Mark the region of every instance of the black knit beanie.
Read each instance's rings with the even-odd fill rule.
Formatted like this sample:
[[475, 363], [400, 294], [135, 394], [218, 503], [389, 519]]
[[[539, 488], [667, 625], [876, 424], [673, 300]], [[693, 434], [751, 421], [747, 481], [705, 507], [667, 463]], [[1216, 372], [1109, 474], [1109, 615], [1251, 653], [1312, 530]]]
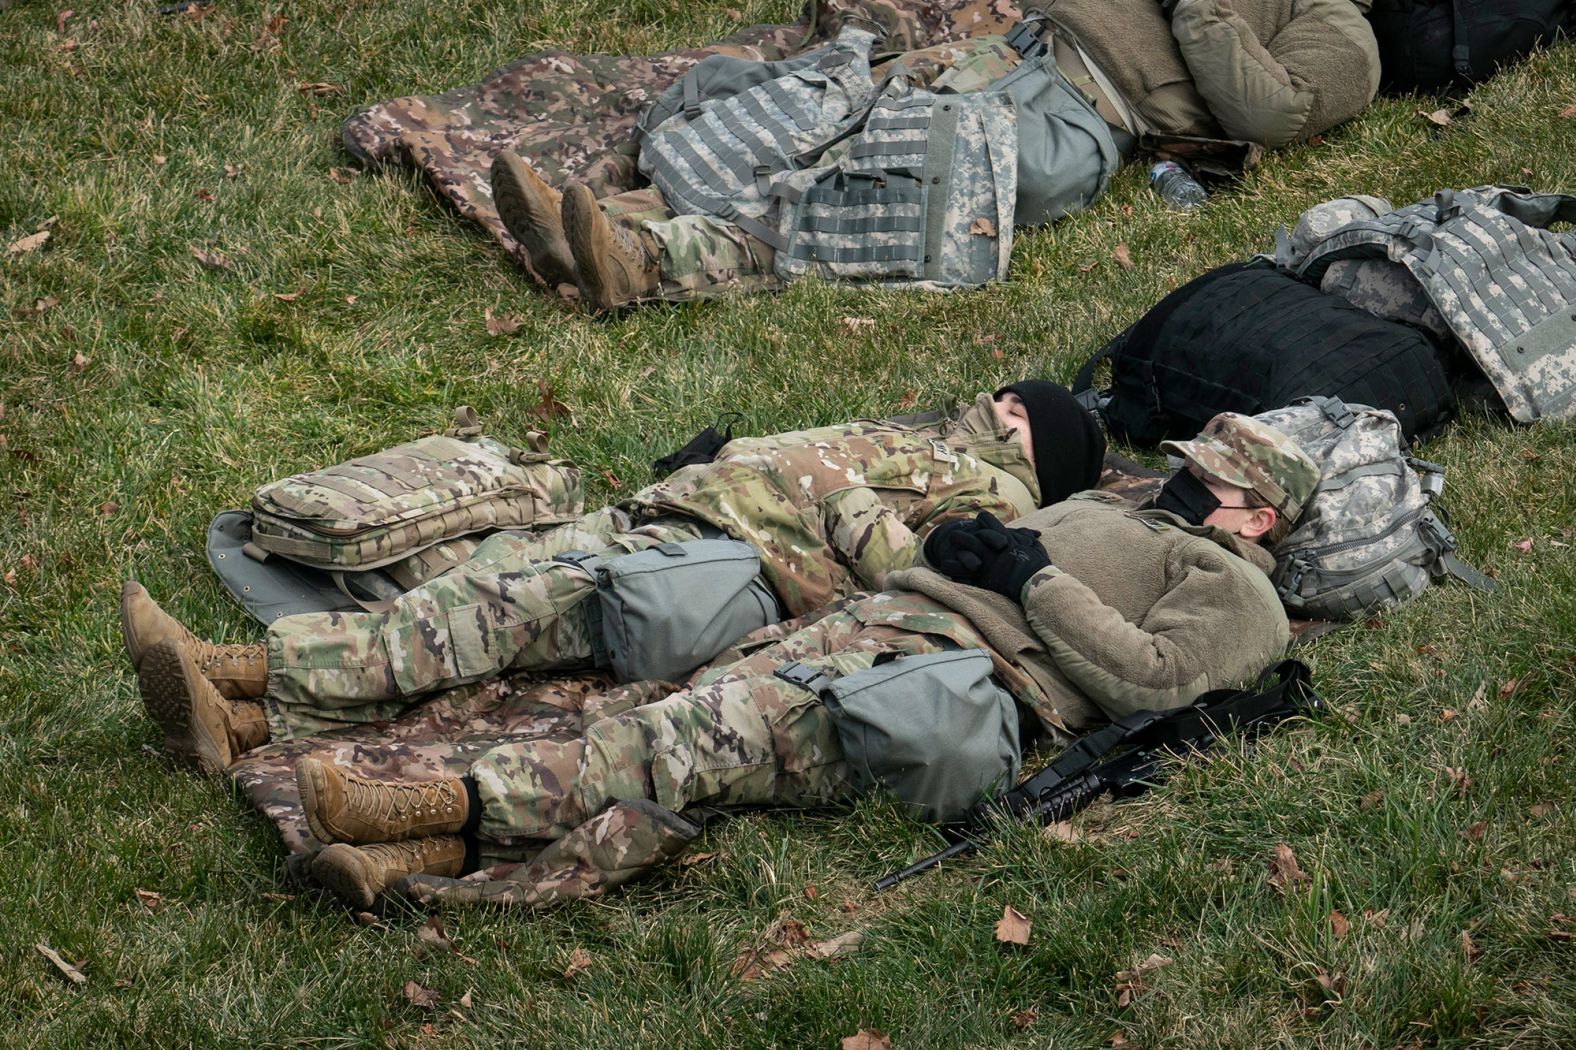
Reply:
[[1055, 382], [1040, 380], [1027, 380], [996, 390], [994, 398], [1012, 392], [1022, 400], [1031, 428], [1032, 447], [1040, 490], [1040, 506], [1044, 507], [1060, 501], [1075, 493], [1096, 487], [1102, 472], [1106, 443], [1104, 435], [1093, 414], [1080, 405], [1070, 391]]

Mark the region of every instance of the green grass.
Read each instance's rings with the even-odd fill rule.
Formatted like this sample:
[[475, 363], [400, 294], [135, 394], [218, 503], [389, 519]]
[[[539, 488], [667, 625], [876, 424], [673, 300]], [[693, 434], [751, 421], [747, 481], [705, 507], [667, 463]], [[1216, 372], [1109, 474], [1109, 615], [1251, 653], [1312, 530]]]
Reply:
[[[1576, 46], [1542, 56], [1476, 91], [1473, 116], [1438, 130], [1415, 114], [1435, 100], [1388, 100], [1315, 146], [1284, 152], [1197, 215], [1165, 212], [1132, 169], [1087, 214], [1019, 239], [1012, 282], [958, 296], [881, 294], [807, 284], [775, 297], [663, 308], [604, 322], [550, 306], [484, 236], [443, 208], [413, 174], [362, 175], [341, 186], [337, 123], [352, 105], [472, 81], [509, 58], [544, 46], [645, 52], [720, 35], [736, 26], [722, 3], [294, 3], [280, 8], [223, 0], [204, 19], [154, 17], [147, 1], [76, 6], [63, 51], [53, 6], [24, 1], [0, 11], [0, 249], [58, 216], [44, 249], [0, 265], [0, 1045], [831, 1046], [863, 1027], [887, 1030], [897, 1047], [1130, 1046], [1567, 1046], [1576, 1044], [1576, 947], [1547, 936], [1576, 907], [1571, 698], [1576, 686], [1576, 519], [1571, 424], [1523, 429], [1472, 417], [1424, 450], [1451, 470], [1446, 500], [1469, 560], [1499, 576], [1494, 597], [1443, 586], [1398, 613], [1323, 638], [1308, 650], [1330, 717], [1182, 769], [1162, 791], [1085, 815], [1085, 841], [1066, 846], [1020, 830], [974, 858], [873, 899], [869, 880], [930, 848], [929, 834], [876, 803], [833, 815], [751, 815], [713, 827], [698, 848], [716, 858], [663, 873], [607, 900], [544, 914], [469, 912], [446, 918], [460, 955], [420, 954], [416, 913], [360, 928], [333, 902], [289, 885], [271, 828], [220, 784], [170, 770], [159, 758], [118, 643], [118, 583], [134, 575], [204, 634], [249, 641], [258, 631], [215, 585], [201, 555], [206, 521], [268, 479], [408, 439], [469, 402], [504, 436], [528, 428], [542, 382], [575, 411], [554, 424], [555, 448], [592, 467], [593, 504], [643, 485], [650, 461], [724, 410], [743, 410], [747, 432], [763, 433], [958, 396], [1027, 374], [1069, 379], [1081, 357], [1181, 280], [1269, 245], [1271, 230], [1317, 200], [1359, 190], [1410, 202], [1442, 186], [1505, 181], [1576, 189], [1576, 121], [1556, 115], [1576, 99]], [[821, 938], [861, 928], [866, 942], [847, 960], [803, 961], [757, 982], [733, 977], [731, 961], [788, 916]], [[1311, 881], [1283, 895], [1266, 883], [1268, 857], [1287, 842]], [[1157, 952], [1172, 959], [1124, 1009], [1113, 976]], [[1027, 948], [998, 946], [991, 931], [1006, 904], [1033, 920]], [[82, 965], [88, 984], [70, 987], [33, 948], [41, 942]], [[400, 994], [407, 979], [437, 989], [443, 1005], [422, 1011]], [[486, 309], [522, 317], [516, 337], [488, 337]], [[288, 15], [277, 50], [252, 46], [276, 9]], [[743, 5], [747, 19], [790, 16], [788, 2]], [[201, 268], [192, 245], [229, 257], [227, 274]], [[343, 97], [310, 99], [297, 84], [345, 84]], [[576, 978], [562, 976], [576, 947], [592, 960]], [[1136, 267], [1124, 272], [1110, 256], [1125, 241]], [[158, 913], [138, 903], [138, 888], [163, 895]], [[876, 319], [850, 335], [843, 317]]]

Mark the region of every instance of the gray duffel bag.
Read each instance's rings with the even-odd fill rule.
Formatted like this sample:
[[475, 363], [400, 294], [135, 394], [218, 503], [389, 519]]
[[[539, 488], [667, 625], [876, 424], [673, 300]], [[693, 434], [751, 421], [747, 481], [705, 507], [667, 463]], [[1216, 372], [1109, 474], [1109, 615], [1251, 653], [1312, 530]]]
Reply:
[[[961, 819], [968, 808], [986, 796], [1013, 787], [1022, 766], [1018, 713], [1013, 697], [992, 678], [993, 663], [983, 648], [899, 657], [835, 679], [810, 680], [805, 686], [819, 692], [836, 726], [853, 785], [859, 791], [885, 790], [914, 808], [922, 819], [945, 823]], [[776, 673], [795, 682], [793, 669], [811, 670], [792, 663]]]
[[752, 545], [729, 539], [702, 539], [681, 543], [663, 543], [642, 551], [606, 560], [575, 551], [557, 558], [590, 571], [596, 583], [601, 625], [599, 634], [605, 660], [620, 681], [678, 681], [750, 632], [782, 619], [779, 603], [760, 573], [760, 558]]

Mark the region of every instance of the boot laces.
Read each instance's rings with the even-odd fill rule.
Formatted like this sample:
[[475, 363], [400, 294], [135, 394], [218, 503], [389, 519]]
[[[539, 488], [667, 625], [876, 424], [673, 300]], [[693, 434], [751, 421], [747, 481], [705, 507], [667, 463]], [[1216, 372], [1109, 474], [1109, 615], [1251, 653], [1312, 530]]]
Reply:
[[201, 666], [204, 671], [226, 664], [238, 668], [248, 667], [261, 658], [260, 646], [253, 644], [225, 644], [207, 643]]
[[614, 244], [641, 267], [648, 267], [650, 263], [650, 256], [635, 229], [623, 223], [604, 216], [610, 228]]
[[453, 813], [458, 803], [458, 794], [451, 780], [443, 780], [414, 784], [403, 784], [346, 775], [347, 805], [353, 811], [370, 814], [375, 821], [394, 822]]

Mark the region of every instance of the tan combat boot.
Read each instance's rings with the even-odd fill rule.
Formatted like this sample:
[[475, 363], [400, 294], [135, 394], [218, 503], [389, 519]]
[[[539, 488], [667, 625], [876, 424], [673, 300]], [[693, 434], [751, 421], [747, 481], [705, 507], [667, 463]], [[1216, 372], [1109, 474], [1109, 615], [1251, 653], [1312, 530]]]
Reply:
[[266, 646], [261, 643], [247, 645], [210, 643], [197, 637], [155, 603], [145, 588], [135, 581], [127, 581], [123, 586], [120, 609], [124, 644], [135, 670], [140, 668], [146, 653], [160, 642], [171, 638], [183, 642], [202, 673], [223, 697], [230, 699], [251, 699], [264, 695], [267, 681]]
[[560, 284], [576, 284], [575, 264], [562, 224], [561, 195], [553, 189], [513, 150], [504, 150], [497, 155], [491, 167], [491, 183], [495, 206], [506, 229], [525, 250], [530, 267], [550, 289], [556, 289]]
[[220, 774], [241, 754], [267, 742], [269, 736], [262, 704], [253, 701], [225, 699], [204, 675], [183, 641], [173, 637], [159, 641], [143, 652], [138, 672], [138, 686], [148, 713], [164, 732], [164, 749], [174, 757], [207, 773]]
[[609, 311], [656, 294], [659, 289], [659, 277], [656, 259], [645, 246], [638, 232], [609, 219], [597, 203], [591, 190], [582, 183], [570, 182], [563, 192], [562, 223], [574, 259], [580, 290], [590, 304], [598, 310]]
[[462, 874], [466, 850], [463, 839], [456, 834], [415, 839], [396, 843], [381, 843], [359, 847], [346, 844], [329, 845], [317, 855], [312, 864], [312, 875], [323, 885], [355, 907], [370, 908], [375, 898], [399, 879], [410, 874], [425, 873], [447, 877], [457, 877]]
[[296, 778], [307, 823], [313, 835], [321, 842], [368, 843], [389, 842], [458, 832], [465, 826], [469, 811], [468, 796], [459, 777], [428, 781], [389, 781], [361, 778], [323, 760], [307, 757], [296, 762]]

